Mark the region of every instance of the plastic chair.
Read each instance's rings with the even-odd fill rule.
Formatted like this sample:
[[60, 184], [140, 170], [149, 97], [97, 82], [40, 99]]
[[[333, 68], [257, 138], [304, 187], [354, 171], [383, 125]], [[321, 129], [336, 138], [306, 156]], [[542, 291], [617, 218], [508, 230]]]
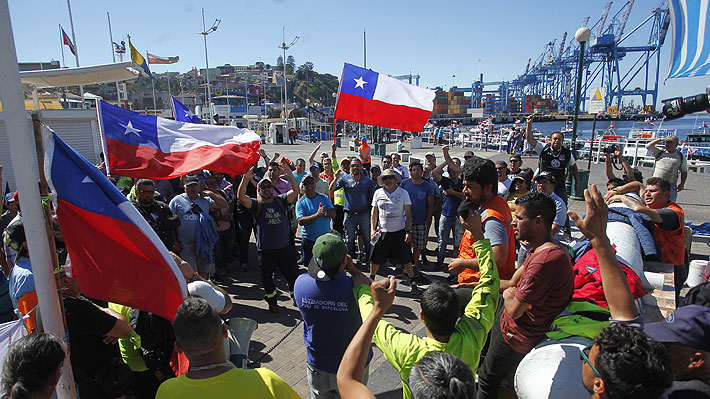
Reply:
[[228, 329], [228, 345], [225, 343], [225, 350], [227, 357], [236, 367], [245, 369], [247, 368], [249, 347], [252, 335], [259, 325], [255, 320], [243, 317], [229, 318], [225, 324]]

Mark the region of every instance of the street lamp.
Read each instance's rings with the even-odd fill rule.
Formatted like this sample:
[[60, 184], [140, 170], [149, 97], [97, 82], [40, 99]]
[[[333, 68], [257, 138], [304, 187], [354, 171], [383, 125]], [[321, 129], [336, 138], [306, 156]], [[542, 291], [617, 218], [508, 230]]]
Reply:
[[575, 154], [578, 123], [579, 108], [580, 106], [581, 90], [584, 62], [584, 51], [586, 42], [590, 39], [591, 33], [590, 29], [586, 26], [578, 29], [575, 34], [576, 40], [580, 43], [580, 47], [577, 78], [575, 96], [575, 107], [573, 121], [573, 129], [571, 142], [573, 154], [574, 152]]
[[204, 40], [204, 44], [206, 65], [206, 82], [207, 96], [209, 119], [209, 124], [213, 124], [213, 119], [210, 87], [208, 58], [207, 43], [206, 39], [209, 34], [216, 31], [221, 21], [220, 19], [216, 19], [210, 29], [206, 29], [205, 21], [204, 8], [202, 8], [202, 13], [203, 31], [198, 33], [199, 34], [203, 35]]
[[456, 75], [452, 75], [452, 88], [455, 87], [455, 79]]
[[312, 133], [311, 122], [310, 107], [311, 101], [310, 99], [306, 99], [307, 106], [306, 108], [308, 119], [308, 132], [309, 138], [310, 140], [311, 131]]
[[231, 108], [229, 100], [228, 82], [229, 74], [225, 74], [221, 76], [225, 79], [225, 90], [226, 94], [227, 114], [227, 119], [231, 121]]
[[286, 50], [292, 47], [298, 41], [300, 37], [296, 36], [290, 44], [286, 45], [285, 42], [285, 27], [282, 27], [282, 44], [278, 47], [283, 50], [283, 82], [284, 98], [284, 102], [283, 106], [285, 119], [285, 128], [288, 129], [288, 111], [286, 105], [288, 101], [287, 98], [286, 65], [287, 65], [286, 58]]

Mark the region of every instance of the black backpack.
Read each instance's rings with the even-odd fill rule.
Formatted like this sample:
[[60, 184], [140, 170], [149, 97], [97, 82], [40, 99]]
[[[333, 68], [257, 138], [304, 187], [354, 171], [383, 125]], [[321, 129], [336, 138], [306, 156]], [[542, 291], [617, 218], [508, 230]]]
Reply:
[[174, 350], [175, 337], [172, 325], [167, 319], [154, 314], [136, 309], [132, 309], [129, 314], [129, 322], [132, 328], [141, 337], [141, 350], [143, 359], [149, 370], [160, 372], [166, 379], [176, 377], [170, 365], [170, 361]]

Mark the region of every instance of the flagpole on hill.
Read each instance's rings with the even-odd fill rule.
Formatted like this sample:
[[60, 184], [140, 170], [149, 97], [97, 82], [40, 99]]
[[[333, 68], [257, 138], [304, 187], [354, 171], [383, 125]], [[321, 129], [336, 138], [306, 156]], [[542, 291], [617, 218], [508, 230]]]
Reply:
[[[0, 0], [0, 54], [4, 55], [0, 60], [0, 100], [3, 105], [10, 153], [18, 191], [23, 201], [22, 211], [23, 221], [30, 257], [33, 261], [33, 272], [44, 331], [53, 333], [62, 339], [66, 336], [62, 319], [54, 276], [50, 267], [52, 262], [41, 205], [41, 199], [36, 184], [38, 177], [32, 157], [26, 155], [32, 153], [31, 136], [24, 104], [24, 98], [20, 78], [16, 50], [7, 0]], [[77, 398], [71, 375], [69, 357], [67, 357], [56, 389], [57, 397], [61, 399]]]

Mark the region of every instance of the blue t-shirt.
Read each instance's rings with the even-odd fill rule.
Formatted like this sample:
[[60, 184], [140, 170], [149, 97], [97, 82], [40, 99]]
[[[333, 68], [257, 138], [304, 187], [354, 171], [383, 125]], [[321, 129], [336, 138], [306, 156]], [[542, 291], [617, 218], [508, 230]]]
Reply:
[[30, 259], [23, 256], [18, 258], [11, 272], [9, 280], [9, 289], [10, 297], [15, 308], [17, 307], [17, 301], [25, 295], [36, 290]]
[[305, 171], [302, 173], [293, 172], [294, 177], [295, 177], [299, 185], [301, 184], [303, 177], [307, 175], [308, 173], [309, 172]]
[[341, 177], [340, 177], [336, 184], [336, 189], [344, 188], [345, 200], [344, 210], [356, 212], [366, 210], [370, 205], [374, 193], [377, 188], [373, 181], [368, 177], [363, 174], [358, 182], [356, 181], [351, 174], [347, 174]]
[[557, 195], [553, 192], [548, 196], [555, 202], [556, 208], [556, 214], [553, 223], [559, 226], [564, 226], [566, 221], [567, 215], [567, 208], [563, 200]]
[[440, 184], [442, 192], [442, 215], [449, 217], [458, 217], [458, 208], [461, 202], [461, 199], [457, 197], [445, 194], [444, 191], [450, 188], [458, 192], [462, 192], [463, 188], [463, 185], [461, 181], [455, 183], [447, 177], [442, 177]]
[[[255, 215], [258, 206], [258, 202], [256, 198], [251, 198], [252, 205], [249, 211], [255, 217], [256, 223], [256, 237], [258, 250], [272, 250], [286, 248], [290, 243], [290, 223], [288, 219], [286, 211], [278, 204], [276, 199], [268, 203], [262, 203], [262, 208], [259, 215]], [[287, 204], [287, 193], [277, 196], [282, 199], [283, 206]]]
[[411, 202], [412, 223], [421, 225], [426, 224], [427, 206], [428, 205], [427, 200], [428, 197], [433, 197], [433, 190], [431, 185], [428, 181], [424, 180], [419, 184], [414, 183], [411, 178], [410, 179], [406, 179], [401, 182], [400, 187], [408, 192]]
[[[320, 204], [322, 203], [326, 210], [327, 211], [334, 208], [330, 200], [327, 196], [317, 193], [314, 198], [309, 198], [305, 195], [296, 203], [296, 218], [314, 215], [318, 210]], [[305, 225], [301, 227], [302, 238], [314, 241], [320, 236], [329, 232], [330, 231], [331, 219], [327, 217], [319, 217], [318, 219], [309, 225]]]
[[[198, 196], [194, 201], [190, 200], [187, 194], [183, 193], [174, 197], [170, 202], [169, 207], [180, 219], [180, 225], [176, 231], [177, 237], [182, 244], [196, 242], [196, 233], [200, 217], [200, 210], [204, 212], [208, 212], [210, 208], [215, 202], [209, 197], [202, 198]], [[200, 209], [199, 210], [193, 206], [194, 202]]]
[[[307, 351], [307, 363], [320, 370], [335, 374], [346, 349], [362, 323], [359, 308], [353, 294], [353, 281], [342, 272], [335, 275], [331, 281], [318, 281], [306, 273], [300, 275], [297, 279], [294, 286], [294, 298], [304, 321], [303, 336]], [[371, 348], [368, 357], [368, 363], [372, 356]]]

